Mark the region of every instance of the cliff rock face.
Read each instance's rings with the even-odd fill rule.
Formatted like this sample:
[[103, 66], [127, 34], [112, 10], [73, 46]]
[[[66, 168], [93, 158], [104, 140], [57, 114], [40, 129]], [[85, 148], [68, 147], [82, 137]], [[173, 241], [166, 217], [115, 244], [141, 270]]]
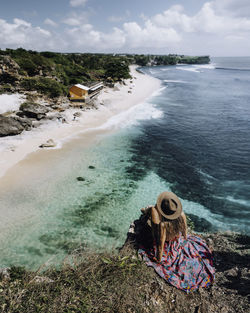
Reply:
[[[152, 279], [149, 279], [147, 285], [144, 289], [145, 297], [145, 303], [144, 312], [156, 312], [161, 313], [165, 312], [178, 313], [243, 313], [250, 312], [250, 237], [230, 232], [225, 233], [213, 233], [200, 235], [207, 243], [210, 248], [213, 252], [214, 260], [214, 265], [216, 272], [214, 284], [208, 289], [200, 288], [198, 291], [188, 294], [172, 286], [167, 283], [155, 273]], [[122, 249], [126, 249], [129, 246], [137, 251], [139, 242], [147, 240], [151, 235], [151, 229], [146, 225], [144, 216], [133, 222], [130, 227], [125, 245]], [[153, 273], [152, 269], [148, 268], [148, 271]]]
[[19, 134], [24, 130], [29, 130], [32, 124], [28, 119], [24, 119], [16, 117], [8, 117], [1, 115], [0, 116], [0, 137], [15, 135]]
[[15, 82], [19, 79], [19, 75], [20, 76], [18, 72], [20, 68], [18, 64], [9, 56], [1, 56], [0, 61], [0, 84], [3, 83], [15, 84]]
[[18, 75], [18, 72], [20, 68], [18, 64], [9, 56], [5, 55], [7, 56], [1, 56], [0, 61], [0, 74], [7, 72], [13, 74]]
[[18, 115], [21, 116], [25, 116], [31, 118], [35, 118], [38, 120], [45, 118], [47, 112], [49, 112], [49, 110], [46, 106], [31, 102], [24, 102], [20, 107], [20, 112], [18, 112]]

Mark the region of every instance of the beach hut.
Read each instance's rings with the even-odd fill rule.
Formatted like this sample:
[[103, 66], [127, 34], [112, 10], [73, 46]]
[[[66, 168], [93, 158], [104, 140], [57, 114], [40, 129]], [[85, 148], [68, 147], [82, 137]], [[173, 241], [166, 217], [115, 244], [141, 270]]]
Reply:
[[73, 85], [69, 90], [69, 94], [71, 102], [72, 101], [76, 101], [88, 103], [92, 98], [98, 95], [103, 87], [103, 83], [101, 82], [93, 82], [85, 85], [79, 84]]

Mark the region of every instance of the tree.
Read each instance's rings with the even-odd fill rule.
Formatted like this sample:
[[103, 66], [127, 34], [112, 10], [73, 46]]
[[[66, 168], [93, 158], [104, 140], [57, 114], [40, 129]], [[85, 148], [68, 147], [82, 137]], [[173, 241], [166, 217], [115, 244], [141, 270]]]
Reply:
[[127, 79], [131, 77], [129, 71], [129, 67], [127, 63], [118, 59], [112, 59], [114, 60], [110, 60], [105, 66], [105, 78], [110, 77], [114, 80], [116, 80]]

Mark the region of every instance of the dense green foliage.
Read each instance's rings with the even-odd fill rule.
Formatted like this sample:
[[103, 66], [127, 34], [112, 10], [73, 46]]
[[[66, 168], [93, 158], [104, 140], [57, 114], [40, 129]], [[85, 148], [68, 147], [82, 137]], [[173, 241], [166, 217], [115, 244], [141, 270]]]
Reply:
[[67, 95], [67, 90], [62, 84], [57, 82], [57, 81], [47, 78], [43, 77], [38, 77], [34, 78], [26, 78], [21, 81], [21, 85], [25, 90], [30, 91], [35, 91], [35, 90], [49, 96], [49, 97], [53, 98], [57, 97], [61, 95]]
[[209, 63], [209, 57], [205, 56], [201, 57], [191, 57], [175, 55], [139, 55], [135, 54], [119, 55], [108, 54], [72, 53], [38, 52], [20, 48], [12, 49], [0, 50], [0, 62], [4, 56], [8, 56], [19, 65], [18, 72], [22, 79], [17, 79], [16, 75], [5, 73], [0, 75], [0, 85], [9, 84], [15, 86], [19, 84], [22, 88], [32, 91], [37, 91], [52, 97], [57, 97], [61, 95], [66, 95], [70, 86], [77, 83], [85, 83], [91, 81], [119, 81], [130, 78], [129, 67], [130, 64], [136, 64], [140, 66], [153, 65], [173, 65], [179, 63], [198, 64], [205, 63]]
[[120, 62], [119, 60], [115, 59], [110, 61], [105, 65], [105, 73], [106, 77], [110, 77], [114, 79], [115, 80], [127, 79], [131, 77], [130, 76], [128, 69], [128, 66], [127, 62]]
[[[35, 90], [51, 97], [56, 97], [60, 95], [66, 95], [70, 86], [77, 83], [85, 83], [91, 81], [105, 80], [108, 78], [114, 81], [130, 78], [129, 69], [129, 59], [124, 56], [117, 56], [106, 54], [77, 54], [71, 53], [67, 54], [50, 52], [37, 52], [20, 48], [15, 50], [13, 49], [0, 50], [0, 57], [6, 55], [11, 57], [19, 66], [18, 73], [22, 77], [20, 85], [23, 88], [27, 90]], [[6, 74], [5, 76], [1, 75], [0, 82], [4, 84], [9, 83], [13, 84], [16, 78]]]
[[187, 64], [207, 64], [211, 61], [210, 60], [209, 56], [200, 56], [196, 57], [186, 56], [182, 56], [178, 61], [178, 63]]
[[175, 65], [180, 63], [181, 64], [206, 64], [210, 62], [210, 60], [209, 56], [188, 56], [180, 55], [170, 54], [168, 55], [134, 55], [134, 62], [137, 64], [141, 66], [152, 65]]

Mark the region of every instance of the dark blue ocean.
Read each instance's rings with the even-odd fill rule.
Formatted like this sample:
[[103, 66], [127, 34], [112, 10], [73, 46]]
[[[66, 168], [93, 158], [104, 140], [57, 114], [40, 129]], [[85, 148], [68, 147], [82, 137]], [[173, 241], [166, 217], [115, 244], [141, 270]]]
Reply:
[[201, 214], [189, 214], [195, 223], [197, 230], [213, 231], [221, 228], [216, 220], [223, 223], [223, 227], [240, 232], [249, 232], [250, 228], [250, 91], [250, 58], [213, 58], [210, 65], [201, 65], [147, 68], [143, 70], [160, 79], [165, 88], [158, 97], [154, 99], [156, 105], [163, 113], [163, 118], [151, 120], [141, 124], [142, 135], [134, 140], [133, 147], [136, 159], [140, 164], [144, 163], [146, 168], [151, 169], [161, 177], [172, 184], [172, 190], [177, 193], [180, 197], [200, 204], [210, 212], [216, 214], [215, 221], [201, 218]]
[[[209, 65], [189, 65], [146, 67], [140, 70], [161, 80], [161, 88], [148, 100], [111, 119], [105, 127], [114, 127], [117, 123], [119, 131], [99, 138], [98, 143], [88, 148], [82, 146], [79, 140], [71, 149], [60, 153], [52, 169], [39, 174], [36, 178], [15, 189], [0, 194], [0, 203], [3, 210], [10, 216], [0, 239], [0, 267], [16, 264], [36, 268], [42, 264], [59, 263], [67, 255], [78, 249], [85, 250], [91, 248], [104, 249], [122, 246], [130, 223], [139, 216], [141, 207], [155, 203], [159, 193], [166, 190], [174, 191], [181, 199], [184, 210], [194, 223], [197, 232], [232, 231], [249, 234], [250, 228], [250, 58], [213, 58]], [[11, 217], [21, 212], [23, 216], [14, 224]], [[76, 181], [79, 176], [83, 177], [84, 181]]]

